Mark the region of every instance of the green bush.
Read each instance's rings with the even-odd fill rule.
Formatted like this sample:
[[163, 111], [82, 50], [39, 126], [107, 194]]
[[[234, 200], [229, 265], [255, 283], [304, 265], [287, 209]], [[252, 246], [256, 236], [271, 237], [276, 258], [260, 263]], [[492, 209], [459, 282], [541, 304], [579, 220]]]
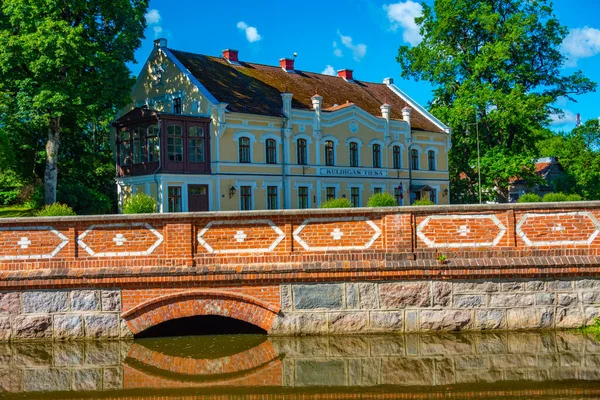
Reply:
[[563, 194], [565, 193], [549, 193], [544, 195], [542, 199], [543, 202], [563, 202], [567, 201], [567, 195]]
[[566, 201], [583, 201], [583, 197], [578, 194], [570, 194], [566, 196]]
[[367, 207], [391, 207], [398, 206], [397, 202], [394, 196], [388, 193], [381, 192], [372, 195], [369, 199], [367, 203]]
[[0, 205], [9, 205], [17, 203], [18, 198], [24, 185], [22, 180], [17, 173], [11, 170], [7, 170], [0, 172]]
[[415, 200], [412, 205], [415, 206], [427, 206], [434, 205], [434, 203], [428, 199], [418, 199], [420, 200]]
[[124, 214], [131, 214], [154, 213], [157, 211], [157, 201], [152, 197], [144, 193], [136, 193], [127, 199], [124, 204], [122, 210]]
[[72, 208], [65, 204], [55, 203], [51, 205], [47, 205], [38, 212], [37, 216], [43, 217], [58, 216], [72, 216], [76, 215], [75, 211]]
[[320, 208], [349, 208], [351, 207], [351, 203], [348, 199], [344, 198], [340, 198], [336, 199], [331, 199], [325, 202], [320, 205]]
[[518, 198], [518, 202], [521, 203], [541, 202], [542, 200], [540, 196], [534, 193], [527, 193]]
[[108, 196], [104, 194], [92, 189], [81, 183], [66, 183], [58, 182], [57, 201], [69, 205], [79, 215], [83, 215], [106, 214], [111, 213], [114, 209]]

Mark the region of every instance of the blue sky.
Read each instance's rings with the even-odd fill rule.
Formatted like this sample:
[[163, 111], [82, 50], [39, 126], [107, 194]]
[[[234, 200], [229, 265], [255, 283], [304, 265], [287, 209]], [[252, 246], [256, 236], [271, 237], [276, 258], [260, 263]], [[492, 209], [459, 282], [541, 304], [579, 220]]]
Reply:
[[[386, 77], [393, 77], [396, 84], [424, 106], [431, 98], [431, 88], [427, 83], [401, 80], [400, 68], [395, 59], [398, 47], [404, 44], [416, 44], [420, 38], [414, 28], [413, 16], [419, 13], [420, 5], [410, 0], [338, 0], [334, 2], [306, 0], [302, 2], [274, 1], [252, 2], [237, 0], [230, 0], [226, 3], [185, 0], [173, 1], [151, 0], [147, 16], [148, 26], [143, 44], [136, 54], [137, 64], [130, 66], [136, 75], [151, 51], [154, 38], [163, 37], [168, 38], [168, 46], [175, 49], [210, 55], [220, 55], [223, 48], [238, 48], [240, 60], [275, 65], [281, 57], [289, 57], [297, 51], [296, 69], [328, 73], [345, 68], [354, 69], [354, 79], [380, 82]], [[600, 0], [554, 0], [555, 12], [562, 24], [569, 28], [570, 33], [563, 45], [563, 53], [569, 56], [569, 64], [563, 71], [568, 74], [580, 68], [590, 79], [600, 82]], [[557, 104], [565, 111], [565, 119], [553, 121], [553, 128], [570, 130], [575, 125], [575, 114], [580, 113], [583, 121], [600, 117], [600, 92], [577, 97], [578, 103], [568, 102], [561, 98]]]

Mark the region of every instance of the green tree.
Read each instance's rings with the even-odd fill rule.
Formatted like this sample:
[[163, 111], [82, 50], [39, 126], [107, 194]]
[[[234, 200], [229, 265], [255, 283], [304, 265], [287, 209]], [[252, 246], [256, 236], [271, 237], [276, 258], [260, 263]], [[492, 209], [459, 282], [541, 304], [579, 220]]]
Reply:
[[[465, 187], [465, 179], [473, 188], [477, 183], [477, 129], [480, 137], [482, 188], [485, 193], [495, 193], [500, 201], [508, 200], [507, 177], [519, 176], [529, 180], [534, 178], [530, 173], [536, 155], [535, 144], [547, 125], [551, 114], [559, 111], [552, 105], [560, 95], [574, 101], [573, 96], [595, 90], [596, 85], [579, 71], [565, 77], [561, 68], [565, 60], [559, 49], [567, 31], [554, 16], [549, 0], [436, 0], [433, 7], [423, 4], [423, 15], [416, 20], [424, 40], [415, 47], [401, 46], [397, 58], [404, 78], [429, 81], [434, 87], [434, 100], [430, 106], [432, 113], [453, 128], [453, 147], [450, 154], [450, 176], [453, 187]], [[471, 200], [474, 194], [453, 190], [453, 201]], [[477, 127], [471, 126], [477, 120]]]
[[548, 132], [546, 138], [538, 143], [538, 147], [542, 156], [557, 156], [560, 163], [564, 170], [564, 176], [557, 180], [552, 182], [555, 191], [559, 191], [570, 194], [578, 194], [589, 200], [600, 200], [600, 125], [598, 120], [590, 120], [568, 133], [562, 132], [557, 133]]
[[8, 118], [45, 134], [45, 169], [44, 173], [45, 203], [50, 204], [56, 202], [59, 152], [64, 126], [72, 128], [69, 134], [78, 135], [101, 114], [111, 109], [114, 114], [117, 109], [129, 102], [128, 94], [134, 81], [125, 63], [134, 61], [134, 51], [140, 46], [146, 24], [144, 15], [148, 4], [148, 0], [4, 0], [0, 5], [0, 102], [15, 111], [14, 116], [0, 115], [0, 126], [6, 126]]

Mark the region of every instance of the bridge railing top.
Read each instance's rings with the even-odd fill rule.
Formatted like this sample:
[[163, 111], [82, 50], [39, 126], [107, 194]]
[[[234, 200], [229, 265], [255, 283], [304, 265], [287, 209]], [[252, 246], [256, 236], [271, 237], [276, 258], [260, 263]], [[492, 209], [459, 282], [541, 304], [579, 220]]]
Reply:
[[5, 225], [41, 223], [65, 223], [88, 222], [120, 222], [145, 220], [185, 220], [201, 218], [205, 219], [222, 218], [256, 217], [315, 216], [327, 216], [377, 214], [439, 214], [485, 212], [493, 211], [566, 210], [600, 209], [600, 201], [581, 201], [577, 202], [556, 202], [493, 204], [463, 204], [420, 206], [380, 207], [369, 208], [365, 207], [355, 208], [321, 208], [282, 210], [225, 211], [195, 212], [139, 214], [120, 214], [88, 215], [53, 217], [25, 217], [0, 219], [0, 225]]

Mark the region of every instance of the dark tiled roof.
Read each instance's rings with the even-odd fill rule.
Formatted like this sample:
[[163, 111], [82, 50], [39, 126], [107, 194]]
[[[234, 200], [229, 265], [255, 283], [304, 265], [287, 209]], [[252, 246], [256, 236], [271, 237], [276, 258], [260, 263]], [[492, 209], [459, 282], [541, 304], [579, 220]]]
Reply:
[[[347, 82], [340, 77], [301, 71], [287, 73], [279, 67], [243, 62], [235, 66], [221, 58], [196, 54], [169, 49], [172, 53], [205, 87], [218, 101], [228, 103], [228, 111], [273, 116], [281, 116], [282, 101], [281, 92], [293, 92], [292, 108], [312, 110], [311, 98], [316, 92], [323, 97], [323, 109], [332, 107], [336, 104], [342, 105], [350, 101], [374, 116], [381, 116], [380, 106], [385, 102], [391, 105], [391, 119], [402, 119], [401, 109], [408, 105], [384, 84], [372, 83], [359, 81]], [[435, 132], [444, 132], [416, 110], [412, 111], [411, 121], [412, 129]]]

